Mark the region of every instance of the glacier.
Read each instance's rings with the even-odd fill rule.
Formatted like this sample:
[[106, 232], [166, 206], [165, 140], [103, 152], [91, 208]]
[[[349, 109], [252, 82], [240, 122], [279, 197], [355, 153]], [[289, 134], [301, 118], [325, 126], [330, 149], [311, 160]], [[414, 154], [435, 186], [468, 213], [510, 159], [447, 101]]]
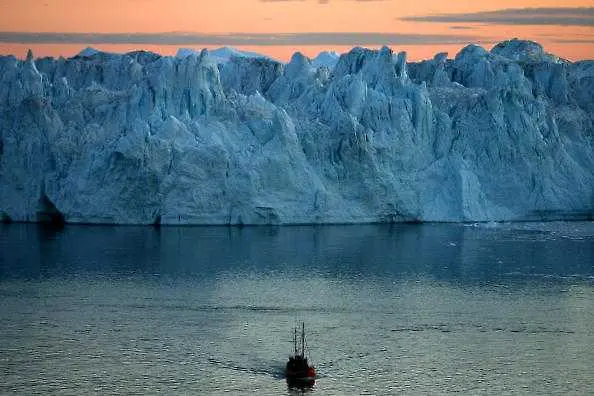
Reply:
[[491, 50], [469, 44], [451, 59], [445, 52], [422, 62], [408, 62], [406, 52], [395, 53], [387, 47], [376, 50], [357, 47], [339, 57], [324, 53], [317, 63], [297, 52], [286, 65], [267, 58], [232, 56], [222, 62], [205, 51], [171, 57], [143, 51], [120, 54], [87, 51], [69, 59], [0, 56], [0, 221], [130, 224], [286, 224], [515, 221], [594, 218], [594, 61], [571, 62], [549, 54], [538, 43], [515, 39], [496, 44]]

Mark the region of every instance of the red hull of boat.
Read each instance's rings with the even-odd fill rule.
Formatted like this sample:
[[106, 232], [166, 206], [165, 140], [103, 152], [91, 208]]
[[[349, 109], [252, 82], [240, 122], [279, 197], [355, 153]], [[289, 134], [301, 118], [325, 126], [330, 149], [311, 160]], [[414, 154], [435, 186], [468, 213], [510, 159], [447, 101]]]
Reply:
[[288, 380], [289, 379], [303, 379], [307, 380], [311, 379], [315, 379], [316, 375], [316, 373], [315, 368], [311, 367], [309, 367], [307, 371], [307, 372], [302, 371], [298, 371], [286, 370], [285, 374]]

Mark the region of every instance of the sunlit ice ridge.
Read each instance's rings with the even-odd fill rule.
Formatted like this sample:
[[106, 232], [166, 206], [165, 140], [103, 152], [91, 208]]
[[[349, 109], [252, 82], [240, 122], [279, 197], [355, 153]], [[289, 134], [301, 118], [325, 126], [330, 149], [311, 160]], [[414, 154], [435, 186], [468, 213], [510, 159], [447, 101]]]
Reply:
[[453, 59], [443, 52], [426, 61], [408, 62], [406, 53], [356, 47], [340, 55], [329, 52], [312, 59], [296, 52], [288, 63], [228, 48], [212, 51], [180, 50], [176, 56], [164, 56], [143, 50], [119, 54], [88, 49], [71, 58], [0, 57], [0, 218], [4, 221], [53, 221], [65, 223], [156, 224], [321, 224], [326, 223], [512, 221], [594, 218], [594, 61], [570, 62], [547, 52], [536, 42], [514, 39], [497, 44], [489, 50], [477, 45], [467, 45]]

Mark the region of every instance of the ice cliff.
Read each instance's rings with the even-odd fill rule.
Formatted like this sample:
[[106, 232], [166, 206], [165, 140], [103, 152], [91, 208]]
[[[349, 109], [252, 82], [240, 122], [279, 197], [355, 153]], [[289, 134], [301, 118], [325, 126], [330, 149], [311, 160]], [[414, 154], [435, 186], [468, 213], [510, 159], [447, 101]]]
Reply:
[[594, 61], [569, 62], [546, 53], [538, 43], [512, 39], [499, 44], [489, 51], [477, 45], [467, 46], [451, 60], [445, 53], [420, 63], [407, 62], [406, 53], [358, 48], [340, 56], [334, 67], [315, 67], [310, 60], [297, 52], [287, 65], [263, 58], [235, 57], [221, 64], [204, 52], [180, 57], [167, 57], [143, 51], [120, 55], [97, 52], [68, 59], [0, 57], [0, 217], [6, 221], [39, 221], [51, 219], [75, 223], [189, 224], [259, 224], [427, 221], [478, 221], [593, 218], [594, 207]]

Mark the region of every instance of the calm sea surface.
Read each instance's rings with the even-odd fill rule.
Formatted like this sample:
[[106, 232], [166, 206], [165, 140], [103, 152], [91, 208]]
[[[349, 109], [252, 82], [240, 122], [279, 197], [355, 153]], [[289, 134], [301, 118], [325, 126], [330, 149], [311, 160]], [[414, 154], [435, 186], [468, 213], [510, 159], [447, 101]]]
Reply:
[[278, 395], [297, 394], [303, 391], [287, 388], [282, 369], [291, 350], [293, 325], [305, 320], [310, 356], [320, 374], [314, 388], [304, 390], [311, 395], [478, 394], [591, 395], [594, 389], [594, 222], [584, 223], [287, 227], [226, 228], [222, 227], [112, 227], [70, 226], [58, 231], [32, 225], [0, 225], [0, 394], [249, 394]]

